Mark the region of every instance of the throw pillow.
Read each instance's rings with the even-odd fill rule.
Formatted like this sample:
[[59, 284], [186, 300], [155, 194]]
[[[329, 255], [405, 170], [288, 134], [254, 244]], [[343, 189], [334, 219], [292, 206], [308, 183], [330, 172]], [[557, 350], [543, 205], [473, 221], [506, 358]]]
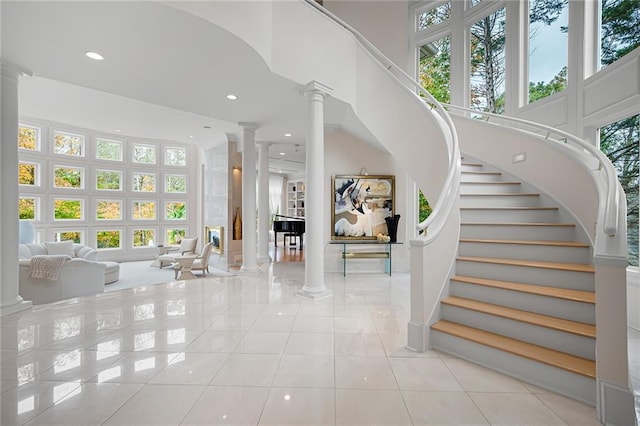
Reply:
[[71, 257], [75, 257], [73, 241], [71, 240], [68, 240], [60, 242], [44, 242], [47, 249], [47, 253], [50, 255], [66, 255]]

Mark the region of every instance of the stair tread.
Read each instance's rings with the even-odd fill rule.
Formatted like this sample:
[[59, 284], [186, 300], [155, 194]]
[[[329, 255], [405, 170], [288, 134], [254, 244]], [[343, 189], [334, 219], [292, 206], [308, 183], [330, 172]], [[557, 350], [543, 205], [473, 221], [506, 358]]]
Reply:
[[575, 227], [574, 223], [547, 222], [546, 222], [462, 222], [461, 225], [482, 225], [513, 226], [538, 226], [561, 227]]
[[520, 266], [536, 267], [540, 268], [564, 270], [580, 272], [594, 273], [594, 269], [593, 265], [587, 264], [556, 262], [529, 260], [498, 258], [475, 257], [469, 256], [458, 256], [457, 260], [466, 261], [470, 261], [487, 263]]
[[583, 323], [550, 316], [512, 308], [505, 306], [492, 304], [475, 300], [463, 298], [455, 296], [450, 296], [442, 300], [442, 303], [449, 305], [484, 313], [525, 323], [582, 336], [591, 338], [595, 338], [595, 326], [590, 324]]
[[488, 175], [502, 175], [502, 173], [501, 172], [487, 171], [461, 171], [462, 174], [469, 174]]
[[519, 240], [510, 240], [488, 239], [465, 238], [461, 238], [459, 242], [484, 243], [506, 244], [529, 245], [551, 246], [564, 247], [568, 247], [587, 248], [591, 247], [587, 244], [573, 241], [551, 241]]
[[515, 192], [511, 193], [507, 192], [499, 193], [470, 193], [460, 194], [460, 196], [540, 196], [540, 194], [538, 193], [533, 193]]
[[460, 207], [460, 210], [558, 210], [558, 207], [546, 206], [498, 206], [494, 207]]
[[591, 292], [554, 287], [520, 283], [488, 279], [484, 278], [461, 276], [455, 275], [451, 279], [456, 281], [496, 288], [498, 288], [532, 294], [586, 303], [595, 304], [595, 293]]
[[560, 368], [574, 373], [595, 379], [596, 375], [595, 366], [595, 362], [590, 360], [540, 346], [510, 338], [493, 333], [444, 320], [440, 320], [431, 326], [432, 329], [504, 351], [519, 356], [535, 361]]
[[463, 181], [465, 182], [461, 182], [461, 184], [470, 185], [498, 185], [502, 184], [511, 185], [520, 185], [523, 183], [519, 181]]
[[462, 166], [469, 166], [480, 167], [484, 167], [484, 165], [480, 163], [467, 162], [463, 161], [461, 163]]

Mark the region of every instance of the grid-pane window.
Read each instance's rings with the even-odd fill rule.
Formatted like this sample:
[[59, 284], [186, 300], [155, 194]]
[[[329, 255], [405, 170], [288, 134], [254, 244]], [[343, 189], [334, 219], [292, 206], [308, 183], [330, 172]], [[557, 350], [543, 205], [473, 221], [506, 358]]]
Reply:
[[152, 145], [148, 145], [134, 144], [132, 148], [132, 162], [142, 164], [156, 164], [156, 147]]
[[96, 151], [95, 153], [96, 159], [102, 160], [115, 161], [122, 161], [122, 156], [123, 146], [121, 141], [102, 139], [98, 138], [96, 141]]
[[445, 37], [436, 41], [424, 45], [419, 48], [419, 79], [421, 86], [427, 90], [434, 98], [443, 103], [450, 103], [450, 37]]
[[423, 30], [435, 25], [439, 24], [445, 21], [450, 18], [451, 4], [448, 2], [439, 6], [426, 11], [422, 12], [417, 15], [417, 26], [418, 30]]
[[38, 220], [38, 204], [36, 198], [24, 197], [19, 197], [19, 219], [28, 220]]
[[156, 205], [155, 201], [133, 201], [133, 213], [132, 218], [135, 220], [154, 220], [156, 217]]
[[538, 0], [529, 4], [529, 102], [533, 102], [564, 90], [567, 86], [568, 40], [566, 29], [568, 25], [568, 3], [559, 3], [554, 0]]
[[96, 200], [96, 220], [122, 220], [122, 202], [119, 200]]
[[505, 36], [506, 14], [504, 7], [480, 20], [470, 27], [470, 63], [471, 67], [470, 86], [470, 104], [472, 109], [493, 113], [503, 113], [505, 104]]
[[55, 166], [54, 169], [54, 188], [62, 188], [83, 189], [83, 169], [79, 168], [72, 167], [66, 166]]
[[122, 171], [96, 169], [96, 189], [101, 190], [107, 190], [118, 191], [122, 190]]
[[166, 244], [170, 245], [174, 245], [179, 244], [182, 239], [186, 236], [186, 229], [182, 228], [178, 228], [176, 229], [167, 229], [166, 232], [166, 241], [165, 239]]
[[133, 247], [143, 247], [155, 244], [154, 243], [155, 237], [155, 229], [135, 229], [133, 232]]
[[39, 186], [39, 165], [35, 163], [23, 162], [19, 162], [19, 170], [18, 181], [20, 185], [35, 186]]
[[77, 199], [54, 199], [54, 220], [79, 220], [83, 219], [83, 200]]
[[40, 151], [40, 129], [31, 126], [27, 126], [21, 125], [19, 128], [18, 143], [18, 147], [22, 149], [34, 151]]
[[155, 174], [151, 173], [134, 172], [132, 175], [132, 191], [137, 192], [156, 192]]
[[96, 232], [96, 245], [97, 249], [115, 249], [121, 247], [121, 230], [101, 230]]
[[166, 148], [165, 155], [165, 164], [175, 166], [186, 166], [186, 160], [187, 152], [186, 148], [176, 148], [172, 147], [170, 148]]
[[67, 231], [59, 231], [54, 233], [54, 241], [58, 242], [70, 240], [78, 244], [82, 242], [82, 231], [69, 230]]
[[181, 201], [171, 201], [165, 203], [165, 220], [187, 220], [186, 207], [186, 203]]
[[165, 192], [170, 193], [186, 193], [187, 190], [186, 185], [186, 175], [165, 175]]
[[54, 132], [54, 145], [53, 149], [55, 154], [59, 154], [79, 157], [84, 156], [84, 136], [69, 133], [59, 132]]

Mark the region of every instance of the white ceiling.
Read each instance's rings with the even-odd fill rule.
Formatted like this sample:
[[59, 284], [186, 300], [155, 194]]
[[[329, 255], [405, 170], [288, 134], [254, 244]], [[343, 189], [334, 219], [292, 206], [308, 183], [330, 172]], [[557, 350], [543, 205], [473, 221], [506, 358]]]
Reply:
[[[2, 58], [33, 72], [34, 77], [22, 77], [20, 85], [20, 115], [61, 122], [114, 134], [119, 130], [122, 135], [195, 143], [204, 149], [229, 140], [238, 140], [241, 132], [237, 122], [257, 122], [256, 141], [272, 141], [270, 170], [297, 174], [304, 170], [306, 115], [306, 103], [298, 85], [270, 72], [260, 56], [242, 41], [224, 30], [200, 19], [157, 3], [132, 1], [126, 2], [62, 2], [2, 1]], [[351, 107], [330, 97], [325, 104], [325, 122], [345, 129], [365, 138], [371, 138], [354, 117]], [[97, 51], [106, 58], [102, 61], [94, 61], [85, 56], [86, 51]], [[236, 101], [228, 101], [225, 96], [232, 93], [239, 97]]]

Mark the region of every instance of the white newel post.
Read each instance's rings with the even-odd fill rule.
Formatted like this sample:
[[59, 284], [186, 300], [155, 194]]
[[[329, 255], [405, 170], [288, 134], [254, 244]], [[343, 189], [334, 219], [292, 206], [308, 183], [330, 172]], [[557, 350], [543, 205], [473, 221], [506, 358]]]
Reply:
[[268, 161], [270, 142], [257, 142], [258, 150], [258, 253], [257, 258], [259, 262], [268, 263], [272, 260], [269, 255], [269, 159]]
[[256, 123], [250, 123], [242, 122], [237, 124], [243, 129], [242, 148], [242, 225], [242, 261], [241, 272], [248, 273], [257, 273], [259, 270], [257, 260], [257, 244], [256, 237], [257, 233], [256, 216], [256, 156], [255, 133], [258, 126]]
[[324, 97], [330, 94], [332, 89], [312, 80], [306, 87], [305, 94], [307, 98], [308, 110], [306, 164], [305, 223], [305, 284], [298, 294], [309, 299], [318, 300], [332, 296], [331, 292], [327, 289], [324, 280], [324, 213], [326, 206], [324, 198], [324, 110]]
[[18, 87], [19, 77], [23, 75], [31, 75], [31, 73], [1, 58], [0, 66], [1, 70], [0, 95], [1, 95], [0, 114], [1, 123], [0, 158], [1, 169], [0, 176], [0, 239], [2, 243], [0, 247], [0, 316], [11, 314], [32, 307], [32, 302], [25, 302], [19, 294], [18, 273], [19, 218], [18, 207], [19, 192], [18, 181], [18, 130], [19, 122], [18, 99]]

